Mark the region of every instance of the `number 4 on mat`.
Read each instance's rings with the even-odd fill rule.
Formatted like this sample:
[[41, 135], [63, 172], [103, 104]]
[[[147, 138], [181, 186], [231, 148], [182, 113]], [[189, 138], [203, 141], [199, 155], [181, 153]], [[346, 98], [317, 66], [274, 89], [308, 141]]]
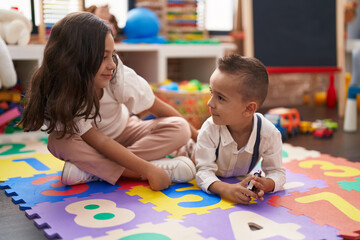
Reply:
[[[249, 211], [237, 211], [229, 214], [229, 216], [235, 239], [260, 239], [272, 237], [279, 236], [290, 239], [303, 239], [306, 237], [297, 231], [301, 226], [291, 223], [280, 224], [269, 219], [265, 217]], [[252, 231], [250, 227], [253, 227], [257, 229], [256, 231]]]

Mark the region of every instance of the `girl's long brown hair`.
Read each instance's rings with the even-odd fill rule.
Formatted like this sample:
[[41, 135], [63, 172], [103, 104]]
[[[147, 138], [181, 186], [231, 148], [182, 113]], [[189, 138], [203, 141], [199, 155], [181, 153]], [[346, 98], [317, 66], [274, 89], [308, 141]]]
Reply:
[[[67, 15], [53, 26], [51, 32], [49, 39], [45, 47], [43, 60], [41, 65], [32, 77], [26, 96], [26, 103], [20, 124], [22, 124], [24, 131], [35, 131], [40, 129], [50, 133], [56, 129], [56, 124], [63, 124], [62, 138], [66, 134], [73, 134], [79, 130], [76, 124], [76, 118], [95, 119], [99, 114], [99, 100], [95, 92], [94, 85], [94, 78], [103, 60], [105, 47], [105, 39], [107, 34], [111, 31], [103, 21], [91, 13], [79, 12]], [[45, 119], [47, 122], [47, 128], [41, 129]], [[117, 66], [116, 57], [115, 62]]]

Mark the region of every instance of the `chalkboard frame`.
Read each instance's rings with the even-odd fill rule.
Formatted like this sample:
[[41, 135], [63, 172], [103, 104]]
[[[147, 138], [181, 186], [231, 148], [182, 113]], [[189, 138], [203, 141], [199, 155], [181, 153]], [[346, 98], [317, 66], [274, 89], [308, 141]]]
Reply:
[[[315, 1], [311, 0], [291, 1], [285, 0], [243, 0], [242, 3], [243, 7], [244, 37], [244, 55], [247, 56], [256, 57], [263, 61], [266, 66], [270, 67], [293, 68], [305, 67], [306, 69], [310, 68], [314, 68], [318, 69], [323, 68], [334, 69], [339, 72], [343, 67], [343, 61], [344, 39], [344, 34], [343, 7], [340, 0], [319, 0]], [[314, 3], [315, 2], [327, 4], [331, 4], [332, 10], [335, 16], [331, 18], [333, 22], [332, 25], [332, 44], [331, 49], [332, 59], [330, 64], [318, 59], [312, 62], [307, 63], [303, 61], [301, 64], [297, 64], [296, 61], [289, 61], [288, 63], [285, 57], [283, 61], [278, 59], [269, 61], [269, 58], [263, 58], [259, 52], [259, 49], [263, 51], [265, 49], [255, 46], [260, 43], [254, 38], [259, 35], [258, 33], [259, 29], [254, 27], [254, 21], [256, 25], [256, 20], [254, 15], [256, 4], [265, 1], [274, 5], [271, 9], [266, 9], [270, 12], [283, 11], [285, 10], [281, 7], [275, 5], [277, 4], [292, 2], [296, 2], [296, 4], [300, 4], [304, 2], [309, 2]], [[267, 41], [271, 42], [272, 39], [267, 38], [262, 42]], [[292, 16], [288, 13], [283, 16]], [[318, 42], [316, 46], [320, 46]], [[270, 52], [274, 52], [273, 48]], [[296, 54], [300, 54], [298, 50]], [[294, 53], [294, 57], [296, 60], [296, 56]], [[320, 64], [316, 64], [317, 60]], [[257, 48], [257, 53], [254, 49]], [[311, 24], [310, 22], [305, 24]], [[329, 14], [328, 12], [324, 14]]]
[[[338, 100], [338, 112], [340, 117], [344, 117], [346, 96], [345, 91], [345, 30], [344, 7], [344, 3], [340, 0], [336, 0], [336, 44], [337, 62], [336, 66], [324, 67], [325, 66], [315, 67], [307, 67], [299, 66], [295, 67], [285, 66], [267, 66], [268, 71], [270, 74], [270, 70], [275, 70], [271, 73], [310, 73], [314, 74], [327, 72], [328, 73], [336, 73], [336, 78], [338, 82], [336, 85], [337, 86]], [[254, 46], [253, 23], [253, 0], [239, 0], [238, 3], [242, 5], [242, 14], [244, 38], [244, 56], [254, 57]]]

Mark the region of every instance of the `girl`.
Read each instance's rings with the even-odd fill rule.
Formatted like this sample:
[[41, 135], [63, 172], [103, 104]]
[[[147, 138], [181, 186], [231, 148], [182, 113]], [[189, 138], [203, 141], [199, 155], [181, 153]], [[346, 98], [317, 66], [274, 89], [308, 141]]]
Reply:
[[[174, 108], [155, 97], [148, 83], [131, 69], [123, 65], [115, 53], [113, 37], [109, 28], [101, 19], [90, 13], [70, 13], [54, 25], [44, 51], [44, 59], [39, 69], [34, 73], [27, 95], [27, 104], [24, 110], [21, 122], [25, 131], [35, 131], [41, 129], [49, 133], [48, 142], [48, 149], [56, 157], [65, 161], [62, 177], [62, 182], [67, 185], [72, 185], [101, 179], [113, 184], [117, 182], [120, 176], [147, 179], [152, 190], [161, 190], [167, 188], [172, 182], [187, 182], [195, 177], [195, 167], [191, 160], [182, 156], [171, 159], [161, 159], [170, 153], [184, 146], [190, 138], [196, 139], [197, 135], [196, 129], [189, 125]], [[158, 118], [153, 120], [143, 121], [135, 116], [130, 117], [130, 113], [137, 114], [147, 109]]]

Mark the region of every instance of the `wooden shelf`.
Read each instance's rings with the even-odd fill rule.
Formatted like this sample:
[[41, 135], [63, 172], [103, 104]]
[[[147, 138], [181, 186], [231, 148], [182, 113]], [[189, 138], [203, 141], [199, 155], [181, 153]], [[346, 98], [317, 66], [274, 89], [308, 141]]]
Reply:
[[[181, 75], [184, 78], [196, 78], [203, 82], [208, 82], [209, 78], [216, 66], [217, 59], [223, 57], [228, 50], [236, 50], [236, 45], [228, 43], [226, 44], [202, 44], [187, 44], [183, 45], [179, 44], [123, 44], [117, 43], [114, 50], [118, 53], [124, 64], [132, 68], [141, 76], [151, 83], [159, 83], [168, 78], [168, 63], [169, 59], [179, 59], [181, 63]], [[31, 44], [26, 46], [8, 46], [11, 58], [17, 63], [17, 70], [22, 72], [21, 77], [25, 85], [29, 81], [33, 72], [41, 63], [45, 44]]]

